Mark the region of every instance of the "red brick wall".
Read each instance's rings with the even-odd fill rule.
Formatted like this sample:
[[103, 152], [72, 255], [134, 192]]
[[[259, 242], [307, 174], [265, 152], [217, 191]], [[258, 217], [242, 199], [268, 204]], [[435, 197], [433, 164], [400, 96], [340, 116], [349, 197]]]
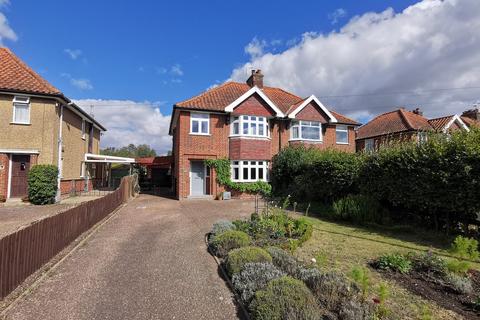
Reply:
[[328, 123], [328, 118], [326, 114], [313, 102], [311, 102], [301, 110], [296, 116], [297, 120], [318, 121], [322, 123]]
[[239, 137], [235, 138], [230, 138], [229, 158], [233, 160], [270, 160], [272, 156], [271, 149], [271, 145], [272, 143], [270, 139], [256, 139], [242, 138]]
[[275, 115], [275, 113], [268, 104], [266, 104], [263, 100], [258, 94], [254, 94], [243, 102], [238, 106], [234, 109], [233, 114], [240, 115], [250, 115], [270, 117]]
[[1, 155], [0, 153], [0, 166], [3, 166], [3, 169], [0, 168], [0, 197], [7, 197], [8, 186], [8, 182], [9, 162], [9, 158], [8, 154], [6, 154], [2, 153]]
[[[61, 180], [60, 185], [60, 190], [62, 195], [68, 194], [74, 192], [81, 192], [85, 191], [85, 180], [83, 179], [77, 179], [75, 180]], [[93, 185], [92, 180], [89, 180], [89, 183], [88, 190], [92, 190], [93, 189]]]

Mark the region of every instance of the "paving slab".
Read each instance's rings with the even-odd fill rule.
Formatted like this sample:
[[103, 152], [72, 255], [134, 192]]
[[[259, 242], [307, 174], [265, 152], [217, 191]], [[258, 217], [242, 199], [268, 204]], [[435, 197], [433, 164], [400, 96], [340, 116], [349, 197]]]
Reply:
[[123, 208], [65, 260], [37, 287], [9, 310], [6, 319], [147, 319], [237, 319], [240, 314], [229, 289], [221, 277], [216, 263], [206, 250], [204, 238], [214, 222], [220, 219], [232, 219], [248, 216], [254, 209], [254, 202], [241, 200], [223, 201], [202, 200], [180, 201], [142, 194]]

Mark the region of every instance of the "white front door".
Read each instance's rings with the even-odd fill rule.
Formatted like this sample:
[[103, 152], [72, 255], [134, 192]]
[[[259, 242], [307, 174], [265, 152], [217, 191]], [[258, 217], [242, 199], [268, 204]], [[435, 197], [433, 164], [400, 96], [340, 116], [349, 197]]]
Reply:
[[198, 196], [205, 195], [205, 167], [203, 161], [191, 161], [190, 164], [190, 195], [193, 196]]

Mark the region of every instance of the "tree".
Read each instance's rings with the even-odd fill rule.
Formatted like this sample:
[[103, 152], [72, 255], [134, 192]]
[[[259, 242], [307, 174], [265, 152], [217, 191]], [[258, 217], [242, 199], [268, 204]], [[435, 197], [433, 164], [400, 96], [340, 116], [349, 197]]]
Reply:
[[133, 144], [129, 144], [128, 146], [120, 147], [122, 148], [108, 147], [99, 152], [104, 155], [135, 158], [146, 157], [156, 157], [156, 151], [146, 144], [143, 144], [136, 146]]

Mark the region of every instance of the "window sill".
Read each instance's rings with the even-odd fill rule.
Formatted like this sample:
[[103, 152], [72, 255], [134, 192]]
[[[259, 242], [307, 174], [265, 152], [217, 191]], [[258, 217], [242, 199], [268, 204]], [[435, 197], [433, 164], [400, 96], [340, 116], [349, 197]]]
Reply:
[[208, 134], [202, 133], [194, 133], [190, 132], [189, 135], [200, 136], [211, 136], [211, 134], [207, 133]]
[[232, 182], [239, 183], [253, 183], [261, 181], [266, 182], [270, 182], [266, 180], [233, 180], [232, 178]]
[[347, 143], [341, 142], [340, 142], [336, 142], [337, 145], [349, 145], [348, 141]]
[[229, 138], [241, 138], [245, 139], [260, 140], [271, 140], [271, 137], [260, 136], [256, 136], [238, 135], [230, 135]]
[[323, 142], [323, 140], [319, 140], [305, 139], [290, 139], [289, 142], [304, 142], [317, 143], [322, 144]]
[[20, 125], [29, 126], [32, 124], [30, 123], [16, 122], [10, 122], [11, 125]]

